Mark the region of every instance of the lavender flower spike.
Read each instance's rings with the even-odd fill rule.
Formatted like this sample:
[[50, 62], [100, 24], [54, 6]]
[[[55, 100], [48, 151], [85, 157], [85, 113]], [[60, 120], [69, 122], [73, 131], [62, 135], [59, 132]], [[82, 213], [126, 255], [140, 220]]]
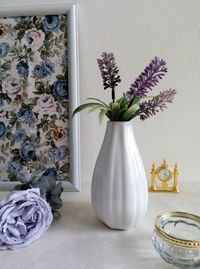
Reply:
[[170, 90], [165, 90], [161, 92], [157, 95], [152, 98], [151, 100], [143, 102], [140, 105], [140, 107], [135, 116], [140, 116], [140, 120], [144, 120], [156, 114], [157, 112], [162, 111], [167, 107], [166, 103], [172, 103], [176, 93], [177, 93], [176, 90], [172, 89], [168, 89]]
[[157, 57], [155, 57], [150, 63], [139, 76], [135, 81], [136, 82], [132, 83], [130, 88], [128, 92], [127, 93], [128, 98], [132, 100], [133, 100], [137, 97], [145, 97], [149, 90], [153, 90], [151, 89], [158, 84], [159, 79], [163, 79], [162, 78], [165, 74], [167, 72], [166, 63], [164, 60], [160, 59]]
[[109, 53], [103, 52], [101, 56], [102, 56], [102, 59], [97, 59], [98, 64], [103, 80], [104, 89], [111, 88], [112, 90], [112, 97], [113, 103], [115, 100], [115, 88], [121, 80], [119, 74], [118, 76], [119, 71], [117, 66], [116, 65], [114, 55], [113, 53]]

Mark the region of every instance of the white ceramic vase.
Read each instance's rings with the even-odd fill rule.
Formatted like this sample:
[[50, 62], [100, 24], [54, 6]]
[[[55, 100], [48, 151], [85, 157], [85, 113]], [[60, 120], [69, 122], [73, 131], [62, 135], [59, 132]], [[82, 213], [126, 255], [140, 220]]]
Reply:
[[133, 129], [131, 122], [116, 122], [108, 121], [105, 136], [95, 166], [93, 176], [91, 193], [92, 205], [99, 219], [112, 229], [128, 229], [136, 225], [145, 215], [148, 203], [148, 190], [145, 172], [140, 154], [135, 141]]

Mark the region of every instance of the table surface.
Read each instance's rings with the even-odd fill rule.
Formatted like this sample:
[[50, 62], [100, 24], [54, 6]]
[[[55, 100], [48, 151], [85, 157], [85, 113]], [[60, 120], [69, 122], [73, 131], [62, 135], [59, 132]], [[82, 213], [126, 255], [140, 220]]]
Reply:
[[[200, 183], [182, 183], [180, 188], [181, 190], [180, 194], [172, 193], [149, 193], [149, 207], [145, 218], [138, 227], [125, 231], [121, 231], [111, 230], [97, 219], [91, 205], [90, 198], [90, 183], [82, 183], [82, 192], [72, 193], [65, 192], [62, 197], [64, 205], [60, 211], [62, 215], [61, 220], [54, 220], [49, 230], [38, 240], [34, 242], [28, 247], [15, 251], [8, 250], [0, 252], [0, 268], [3, 269], [97, 269], [138, 269], [146, 268], [151, 269], [162, 269], [175, 268], [168, 264], [161, 259], [154, 249], [151, 242], [151, 237], [154, 226], [154, 220], [157, 214], [166, 211], [186, 211], [196, 214], [200, 214], [199, 204], [200, 206]], [[0, 192], [0, 199], [4, 198], [7, 193]]]

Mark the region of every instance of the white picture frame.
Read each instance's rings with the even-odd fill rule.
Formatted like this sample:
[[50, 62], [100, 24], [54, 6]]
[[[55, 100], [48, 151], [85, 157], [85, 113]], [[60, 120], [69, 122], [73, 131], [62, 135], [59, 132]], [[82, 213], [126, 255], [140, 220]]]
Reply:
[[[67, 14], [68, 53], [68, 77], [69, 99], [70, 102], [69, 107], [69, 118], [70, 138], [69, 136], [70, 144], [70, 181], [62, 181], [63, 186], [65, 191], [80, 191], [81, 184], [80, 169], [80, 152], [79, 129], [79, 116], [75, 115], [72, 119], [72, 114], [74, 109], [79, 105], [79, 73], [78, 50], [78, 29], [77, 4], [54, 4], [42, 5], [36, 4], [38, 5], [17, 5], [1, 6], [0, 11], [0, 18], [4, 17], [27, 16], [32, 16], [36, 15], [40, 16], [45, 15], [52, 15]], [[0, 181], [0, 190], [9, 190], [13, 188], [18, 182], [16, 181], [12, 182]]]

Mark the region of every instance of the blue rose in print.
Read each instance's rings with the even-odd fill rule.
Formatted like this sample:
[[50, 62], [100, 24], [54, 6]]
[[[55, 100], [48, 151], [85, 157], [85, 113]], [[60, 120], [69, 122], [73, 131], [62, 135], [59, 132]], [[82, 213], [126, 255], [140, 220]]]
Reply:
[[0, 122], [0, 139], [1, 139], [5, 138], [6, 132], [7, 134], [7, 129], [4, 122]]
[[58, 16], [56, 15], [48, 15], [47, 17], [46, 15], [43, 21], [43, 27], [46, 32], [51, 31], [49, 32], [54, 32], [58, 30], [60, 25], [60, 21]]
[[2, 58], [6, 57], [7, 54], [9, 50], [9, 46], [8, 43], [4, 42], [3, 42], [1, 43], [0, 44], [0, 59], [4, 59]]
[[29, 66], [26, 61], [23, 60], [19, 62], [16, 67], [18, 74], [23, 77], [27, 77], [29, 73]]
[[48, 154], [50, 159], [54, 162], [56, 162], [64, 159], [67, 155], [67, 147], [64, 145], [62, 145], [58, 148], [53, 148], [49, 149]]
[[46, 60], [35, 66], [33, 73], [35, 76], [41, 79], [51, 75], [55, 72], [55, 67], [54, 63], [53, 63], [48, 59], [46, 59]]
[[14, 161], [10, 161], [8, 164], [8, 171], [13, 174], [16, 175], [22, 170], [22, 165], [19, 163]]
[[33, 115], [32, 110], [31, 110], [28, 108], [20, 108], [20, 109], [17, 114], [17, 118], [19, 122], [24, 123], [31, 123], [32, 121]]
[[64, 100], [68, 98], [68, 88], [67, 81], [65, 80], [58, 80], [54, 83], [53, 88], [53, 95], [59, 99], [62, 100]]
[[34, 159], [36, 154], [36, 149], [35, 145], [31, 142], [29, 141], [27, 141], [23, 143], [19, 151], [20, 156], [23, 160], [28, 161], [30, 161]]
[[0, 99], [0, 107], [4, 106], [4, 100], [2, 99]]
[[26, 136], [26, 133], [24, 129], [22, 129], [18, 131], [15, 133], [15, 140], [16, 142], [20, 142], [24, 140]]

